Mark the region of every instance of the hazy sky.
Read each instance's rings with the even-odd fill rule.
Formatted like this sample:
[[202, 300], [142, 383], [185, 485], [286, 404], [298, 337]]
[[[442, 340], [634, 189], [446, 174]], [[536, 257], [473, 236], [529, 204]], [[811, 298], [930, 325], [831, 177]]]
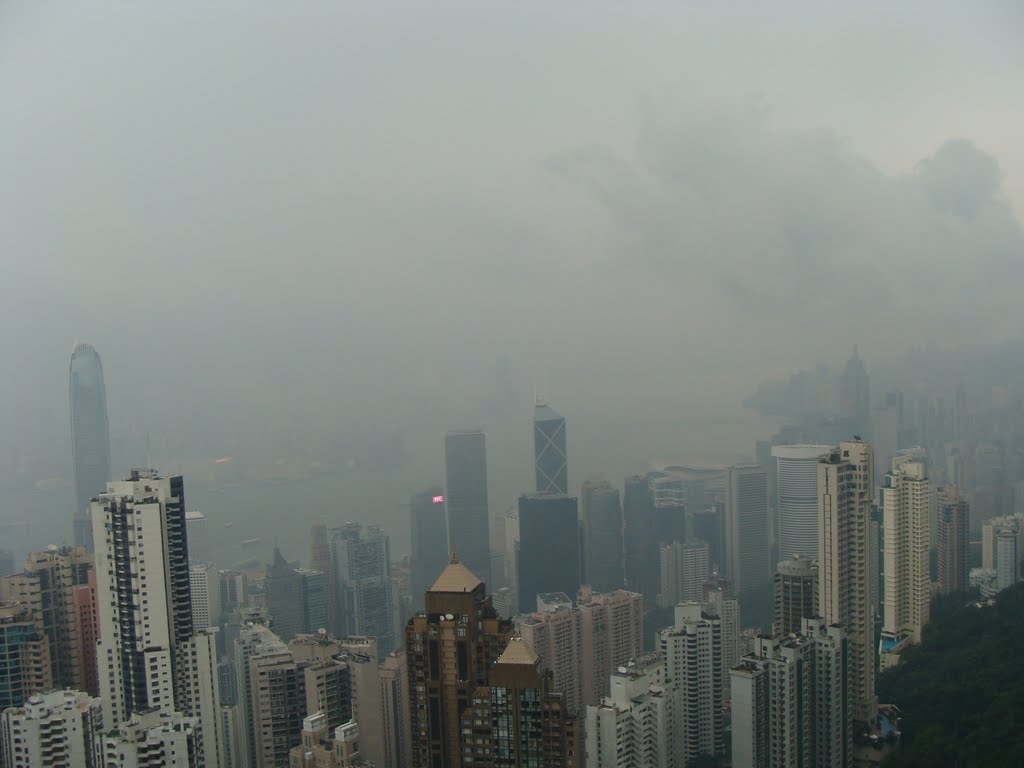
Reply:
[[[838, 362], [856, 342], [870, 359], [915, 343], [1017, 338], [1021, 332], [1024, 243], [1018, 218], [1024, 213], [1024, 10], [1017, 2], [814, 3], [156, 3], [7, 3], [0, 5], [0, 392], [0, 442], [6, 462], [37, 442], [59, 446], [66, 428], [66, 366], [74, 341], [89, 340], [104, 356], [114, 438], [137, 450], [141, 433], [175, 433], [183, 451], [228, 452], [256, 434], [346, 435], [423, 430], [439, 431], [485, 421], [500, 377], [528, 403], [535, 378], [564, 413], [598, 424], [702, 412], [707, 403], [732, 407], [766, 374], [785, 373], [818, 357]], [[610, 440], [639, 445], [645, 436], [615, 434]], [[678, 438], [662, 433], [649, 438], [661, 447]]]

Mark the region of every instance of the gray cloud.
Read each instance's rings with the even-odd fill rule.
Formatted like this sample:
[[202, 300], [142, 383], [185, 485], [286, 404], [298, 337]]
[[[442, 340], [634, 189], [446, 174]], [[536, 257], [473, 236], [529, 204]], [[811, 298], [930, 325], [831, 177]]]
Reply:
[[718, 104], [678, 94], [643, 112], [636, 151], [632, 156], [602, 148], [564, 152], [548, 163], [552, 172], [598, 202], [613, 224], [611, 235], [618, 258], [633, 271], [650, 269], [682, 284], [696, 283], [721, 293], [728, 303], [720, 312], [743, 314], [750, 322], [772, 318], [789, 325], [855, 322], [861, 336], [880, 338], [890, 333], [962, 341], [991, 333], [996, 338], [1021, 331], [1016, 304], [1024, 279], [1024, 234], [1002, 196], [997, 160], [965, 139], [950, 139], [906, 176], [886, 175], [832, 131], [802, 132], [773, 128], [761, 100]]

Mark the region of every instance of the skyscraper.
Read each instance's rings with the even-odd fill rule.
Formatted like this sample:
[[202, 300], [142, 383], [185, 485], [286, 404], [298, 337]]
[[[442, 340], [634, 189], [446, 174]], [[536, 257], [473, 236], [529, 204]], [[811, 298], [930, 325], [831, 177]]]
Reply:
[[214, 565], [207, 563], [195, 563], [190, 566], [190, 589], [194, 629], [199, 632], [218, 625], [221, 619], [220, 589], [219, 574]]
[[[651, 532], [654, 542], [654, 555], [657, 556], [658, 545], [665, 542], [684, 541], [688, 537], [687, 525], [688, 517], [687, 513], [688, 491], [686, 480], [682, 475], [670, 469], [654, 471], [647, 474], [651, 502], [650, 517]], [[698, 504], [704, 503], [702, 498]]]
[[568, 713], [576, 714], [580, 712], [582, 703], [583, 658], [589, 649], [583, 649], [581, 641], [581, 612], [573, 606], [572, 601], [562, 593], [542, 594], [538, 599], [537, 610], [518, 617], [518, 628], [524, 642], [539, 655], [546, 670], [551, 674], [554, 687], [565, 695]]
[[223, 616], [227, 616], [241, 606], [245, 605], [248, 601], [248, 577], [245, 571], [235, 570], [218, 570], [218, 576], [220, 595], [220, 605]]
[[79, 665], [81, 682], [80, 688], [94, 697], [99, 695], [99, 681], [96, 660], [96, 649], [99, 636], [99, 623], [97, 603], [96, 574], [92, 568], [88, 575], [88, 584], [75, 586], [73, 596], [76, 626], [76, 637], [78, 648], [75, 657]]
[[534, 419], [534, 437], [536, 488], [538, 494], [550, 493], [563, 495], [568, 494], [567, 466], [566, 422], [564, 418], [545, 403], [538, 401], [535, 408]]
[[874, 564], [869, 542], [873, 489], [873, 456], [870, 444], [862, 441], [843, 442], [818, 461], [819, 511], [819, 527], [818, 613], [829, 625], [838, 624], [846, 630], [849, 646], [851, 685], [851, 705], [853, 720], [865, 726], [873, 725], [876, 717], [874, 627], [870, 576]]
[[869, 437], [871, 428], [870, 383], [868, 373], [863, 361], [859, 356], [855, 345], [853, 351], [840, 377], [840, 414], [844, 418], [847, 427], [851, 432], [864, 438]]
[[441, 487], [434, 486], [414, 495], [410, 501], [411, 559], [411, 581], [410, 588], [414, 606], [422, 606], [424, 594], [447, 563], [450, 556], [445, 518], [445, 500]]
[[784, 445], [772, 447], [771, 453], [777, 462], [778, 494], [777, 505], [779, 561], [787, 561], [797, 554], [811, 562], [818, 559], [818, 473], [817, 468], [818, 458], [832, 450], [828, 445]]
[[968, 587], [969, 512], [968, 505], [955, 486], [948, 486], [939, 490], [938, 497], [937, 541], [938, 559], [938, 577], [939, 591], [945, 594], [966, 591]]
[[104, 491], [111, 476], [110, 447], [106, 397], [102, 366], [99, 355], [91, 345], [79, 342], [75, 347], [71, 356], [69, 375], [69, 391], [71, 410], [71, 431], [75, 486], [74, 535], [75, 544], [93, 551], [92, 538], [93, 532], [90, 520], [90, 500]]
[[723, 698], [730, 700], [730, 686], [729, 671], [737, 662], [742, 654], [740, 631], [741, 626], [739, 601], [731, 595], [728, 587], [722, 585], [715, 587], [708, 586], [706, 597], [702, 604], [704, 613], [718, 618], [720, 622], [721, 642], [721, 657], [720, 662], [723, 691]]
[[223, 757], [219, 695], [214, 634], [194, 631], [186, 537], [184, 487], [182, 477], [161, 477], [151, 470], [133, 470], [129, 480], [108, 483], [107, 490], [92, 502], [93, 535], [96, 546], [97, 599], [100, 637], [97, 643], [97, 660], [104, 711], [104, 728], [123, 730], [121, 742], [104, 741], [104, 749], [117, 751], [137, 737], [148, 738], [138, 726], [153, 714], [163, 725], [185, 714], [195, 731], [188, 749], [193, 749], [197, 767], [218, 768]]
[[207, 521], [205, 516], [201, 511], [189, 510], [185, 515], [189, 562], [193, 563], [208, 562], [209, 558], [207, 550]]
[[102, 726], [102, 709], [100, 700], [75, 690], [63, 689], [32, 696], [22, 706], [4, 711], [0, 725], [0, 763], [7, 768], [95, 768], [95, 740]]
[[931, 521], [933, 502], [931, 485], [923, 463], [911, 460], [910, 456], [898, 456], [892, 460], [891, 471], [885, 475], [881, 489], [883, 514], [884, 556], [884, 616], [881, 638], [882, 664], [886, 665], [885, 657], [899, 642], [920, 643], [922, 630], [930, 618], [931, 584], [930, 577]]
[[265, 645], [250, 657], [248, 671], [249, 683], [252, 699], [252, 720], [254, 752], [250, 757], [250, 765], [259, 768], [283, 768], [288, 765], [290, 749], [299, 743], [303, 718], [306, 714], [305, 677], [288, 646], [279, 642]]
[[724, 503], [720, 501], [700, 507], [688, 509], [688, 538], [705, 541], [708, 545], [709, 551], [709, 562], [712, 570], [720, 573], [725, 566], [725, 558]]
[[299, 569], [303, 633], [310, 634], [316, 634], [319, 630], [327, 628], [326, 579], [325, 574], [321, 571], [313, 569]]
[[1020, 577], [1021, 547], [1021, 533], [1019, 521], [1015, 520], [1012, 524], [1001, 524], [996, 526], [994, 531], [995, 539], [995, 558], [996, 584], [997, 590], [1003, 590], [1017, 583]]
[[550, 674], [541, 673], [540, 658], [523, 639], [513, 636], [490, 671], [489, 685], [476, 688], [472, 695], [471, 705], [462, 712], [462, 746], [463, 764], [485, 768], [513, 768], [542, 765], [546, 768], [575, 768], [582, 765], [577, 719], [568, 713], [564, 694], [556, 691], [552, 684]]
[[410, 619], [406, 627], [405, 646], [408, 662], [412, 744], [411, 765], [415, 768], [430, 768], [462, 766], [461, 719], [477, 688], [488, 685], [490, 671], [511, 637], [511, 622], [498, 618], [486, 593], [486, 585], [453, 555], [452, 560], [426, 594], [426, 611]]
[[409, 694], [408, 661], [404, 651], [395, 651], [383, 658], [380, 669], [381, 701], [382, 708], [381, 727], [384, 732], [384, 758], [376, 768], [404, 768], [411, 764], [412, 737], [409, 717]]
[[461, 563], [485, 582], [489, 580], [490, 564], [490, 544], [485, 436], [478, 430], [448, 432], [445, 438], [446, 490], [448, 550], [457, 554]]
[[623, 588], [624, 582], [623, 518], [619, 492], [604, 481], [595, 482], [589, 481], [583, 484], [581, 492], [581, 518], [583, 549], [582, 557], [583, 581], [599, 592]]
[[662, 607], [674, 607], [678, 602], [701, 600], [702, 586], [710, 574], [709, 549], [705, 541], [691, 540], [682, 543], [678, 542], [666, 543], [660, 546], [660, 563], [661, 587], [658, 596], [658, 604]]
[[[303, 712], [322, 712], [327, 718], [327, 724], [332, 729], [341, 725], [356, 715], [354, 708], [354, 675], [349, 663], [350, 654], [343, 651], [343, 641], [336, 641], [324, 633], [299, 635], [287, 644], [302, 680], [301, 685], [305, 697]], [[364, 658], [368, 667], [376, 668], [376, 648], [372, 638], [360, 638], [371, 652], [372, 656], [360, 654], [360, 658]], [[370, 707], [362, 714], [370, 726], [378, 716], [377, 707]]]
[[386, 653], [399, 647], [399, 621], [396, 591], [391, 575], [390, 540], [379, 526], [371, 525], [364, 530], [359, 523], [348, 523], [332, 532], [333, 568], [336, 580], [334, 592], [338, 603], [337, 614], [340, 619], [339, 626], [333, 629], [337, 636], [367, 636], [376, 638], [381, 652]]
[[19, 706], [28, 699], [31, 694], [52, 689], [51, 664], [51, 650], [40, 621], [29, 606], [16, 602], [1, 602], [0, 607], [0, 695], [0, 712], [9, 707]]
[[598, 705], [588, 705], [586, 716], [586, 757], [588, 766], [624, 766], [650, 768], [684, 765], [682, 739], [677, 734], [675, 692], [665, 687], [665, 660], [658, 654], [650, 654], [620, 667], [611, 673], [607, 687], [611, 690]]
[[644, 613], [643, 596], [638, 593], [620, 589], [605, 593], [596, 593], [584, 586], [577, 597], [577, 610], [581, 613], [580, 633], [583, 661], [583, 674], [581, 700], [583, 704], [597, 703], [608, 692], [608, 672], [641, 655], [644, 647]]
[[666, 684], [675, 699], [676, 738], [681, 738], [683, 746], [683, 765], [688, 764], [701, 755], [722, 756], [725, 750], [723, 708], [724, 686], [721, 661], [722, 647], [720, 618], [704, 612], [700, 603], [684, 603], [676, 606], [674, 626], [659, 631], [659, 645], [666, 662]]
[[567, 595], [575, 595], [580, 588], [579, 530], [576, 498], [563, 495], [536, 494], [520, 496], [519, 501], [519, 542], [517, 567], [519, 608], [522, 613], [535, 609], [538, 593], [561, 592]]
[[282, 640], [286, 642], [298, 634], [304, 631], [301, 577], [297, 570], [285, 559], [279, 549], [275, 546], [273, 554], [273, 563], [267, 567], [264, 581], [267, 607], [270, 614], [275, 634]]
[[242, 768], [257, 768], [259, 757], [257, 749], [256, 734], [260, 725], [254, 695], [252, 667], [252, 660], [257, 657], [288, 652], [287, 648], [267, 625], [252, 620], [243, 624], [233, 645], [233, 660], [237, 688], [235, 696], [239, 710], [239, 725], [240, 737], [235, 744], [236, 750], [236, 765]]
[[340, 659], [345, 661], [349, 675], [351, 696], [351, 716], [362, 726], [361, 751], [367, 760], [375, 764], [381, 764], [385, 758], [385, 743], [389, 734], [385, 732], [383, 720], [381, 674], [377, 641], [370, 637], [350, 637], [338, 642], [341, 653]]
[[773, 635], [782, 637], [799, 632], [804, 619], [813, 617], [817, 611], [815, 606], [817, 585], [816, 581], [817, 571], [812, 561], [796, 554], [791, 559], [780, 561], [775, 575]]
[[29, 553], [24, 570], [0, 580], [0, 599], [18, 602], [30, 608], [35, 614], [49, 642], [52, 682], [55, 687], [81, 689], [86, 687], [86, 666], [81, 658], [80, 623], [75, 601], [78, 588], [88, 588], [90, 574], [93, 569], [93, 555], [83, 547], [59, 547], [53, 546], [44, 551]]
[[852, 735], [848, 714], [848, 682], [846, 674], [846, 642], [842, 627], [826, 626], [822, 619], [805, 619], [798, 634], [772, 638], [763, 636], [756, 638], [754, 650], [743, 658], [730, 672], [732, 695], [732, 765], [736, 768], [788, 768], [792, 766], [821, 766], [844, 768], [852, 763]]
[[149, 470], [133, 470], [129, 480], [109, 483], [107, 490], [92, 503], [93, 534], [96, 547], [96, 565], [100, 636], [97, 649], [105, 727], [114, 728], [127, 721], [134, 712], [153, 709], [174, 710], [174, 680], [177, 669], [176, 646], [193, 635], [193, 626], [185, 525], [183, 481], [180, 476], [164, 478]]
[[767, 481], [764, 471], [756, 464], [729, 467], [726, 488], [726, 544], [727, 574], [738, 593], [754, 591], [766, 585], [771, 578], [770, 545], [768, 530]]
[[360, 768], [371, 765], [364, 757], [362, 752], [361, 729], [358, 723], [351, 720], [335, 728], [330, 728], [323, 713], [316, 712], [304, 718], [301, 733], [301, 743], [290, 750], [289, 765], [298, 768], [305, 766], [315, 766], [315, 768]]
[[112, 728], [104, 721], [104, 733], [99, 738], [99, 750], [103, 767], [134, 768], [165, 768], [169, 766], [182, 766], [188, 768], [196, 768], [201, 765], [202, 746], [199, 722], [194, 718], [184, 716], [179, 713], [153, 709], [132, 714], [127, 720]]
[[653, 602], [659, 588], [660, 579], [658, 557], [658, 541], [652, 529], [651, 514], [652, 503], [648, 479], [642, 475], [636, 475], [625, 478], [623, 500], [624, 538], [626, 561], [626, 581], [630, 590], [643, 594], [648, 602]]
[[324, 595], [326, 615], [326, 622], [323, 626], [331, 630], [337, 627], [335, 587], [336, 576], [333, 571], [330, 536], [326, 524], [317, 524], [311, 527], [310, 538], [309, 569], [317, 570], [323, 573], [325, 577], [325, 584]]

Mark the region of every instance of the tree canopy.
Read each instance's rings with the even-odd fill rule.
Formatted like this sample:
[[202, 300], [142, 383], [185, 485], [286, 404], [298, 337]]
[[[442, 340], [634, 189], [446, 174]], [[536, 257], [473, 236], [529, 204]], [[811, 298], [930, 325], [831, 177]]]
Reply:
[[886, 763], [886, 768], [939, 768], [946, 765], [961, 768], [1024, 765], [1024, 583], [999, 593], [995, 605], [979, 607], [966, 595], [947, 596], [935, 602], [931, 624], [926, 627], [921, 645], [907, 650], [900, 665], [879, 676], [879, 702], [897, 705], [901, 711], [902, 745]]

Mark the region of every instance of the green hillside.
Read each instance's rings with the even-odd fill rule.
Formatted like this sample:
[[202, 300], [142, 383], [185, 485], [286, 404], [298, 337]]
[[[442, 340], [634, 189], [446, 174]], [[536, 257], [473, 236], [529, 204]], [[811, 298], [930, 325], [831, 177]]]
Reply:
[[914, 768], [1024, 766], [1024, 583], [1000, 594], [995, 605], [983, 607], [967, 606], [968, 596], [954, 596], [937, 600], [921, 646], [907, 652], [902, 663], [879, 678], [879, 702], [896, 704], [902, 711], [902, 746], [885, 764], [886, 768]]

